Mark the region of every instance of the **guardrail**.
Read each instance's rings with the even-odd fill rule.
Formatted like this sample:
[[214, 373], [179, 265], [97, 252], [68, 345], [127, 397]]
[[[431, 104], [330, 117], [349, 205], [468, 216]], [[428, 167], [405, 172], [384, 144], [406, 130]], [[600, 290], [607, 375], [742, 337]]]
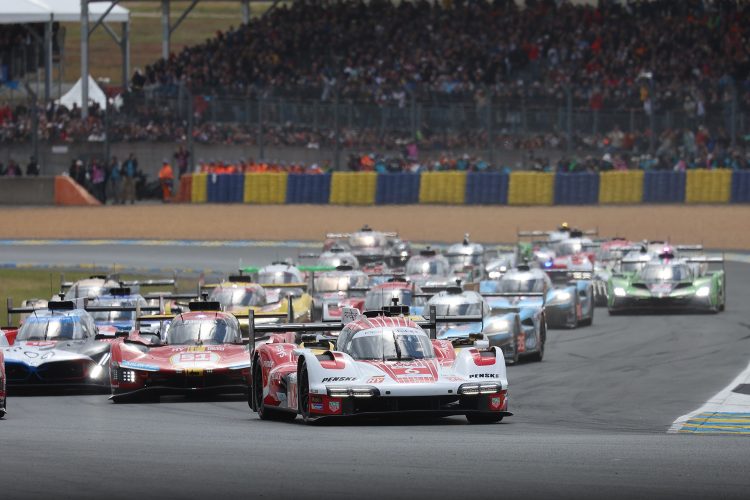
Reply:
[[249, 173], [245, 174], [195, 174], [182, 177], [177, 201], [200, 203], [299, 204], [378, 205], [389, 204], [547, 205], [637, 204], [648, 203], [750, 203], [750, 171], [735, 171], [728, 169], [681, 171], [625, 171], [566, 173], [526, 172], [464, 172], [458, 171], [410, 173], [338, 172], [328, 174]]

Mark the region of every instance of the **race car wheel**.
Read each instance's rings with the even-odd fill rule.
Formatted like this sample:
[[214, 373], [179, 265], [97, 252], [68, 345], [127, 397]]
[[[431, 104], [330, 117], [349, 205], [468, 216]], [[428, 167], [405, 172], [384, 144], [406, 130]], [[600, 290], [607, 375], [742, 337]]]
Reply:
[[543, 326], [540, 332], [539, 346], [538, 351], [533, 353], [528, 357], [533, 361], [539, 362], [543, 361], [545, 351], [546, 337], [546, 328]]
[[[253, 384], [249, 391], [252, 395], [254, 408], [261, 420], [290, 421], [296, 419], [296, 413], [289, 412], [266, 407], [263, 403], [263, 382], [260, 363], [256, 363], [255, 372], [253, 378]], [[258, 381], [261, 383], [256, 383]]]
[[0, 403], [0, 419], [4, 418], [7, 412], [7, 398], [4, 398]]
[[514, 338], [512, 350], [512, 356], [509, 358], [506, 357], [506, 362], [513, 365], [517, 364], [519, 361], [519, 357], [518, 340]]
[[309, 380], [307, 367], [304, 361], [300, 365], [298, 371], [297, 383], [298, 387], [298, 407], [303, 419], [306, 423], [310, 423], [309, 400]]
[[499, 422], [503, 420], [503, 415], [485, 414], [467, 414], [466, 418], [469, 424], [488, 424], [495, 423]]

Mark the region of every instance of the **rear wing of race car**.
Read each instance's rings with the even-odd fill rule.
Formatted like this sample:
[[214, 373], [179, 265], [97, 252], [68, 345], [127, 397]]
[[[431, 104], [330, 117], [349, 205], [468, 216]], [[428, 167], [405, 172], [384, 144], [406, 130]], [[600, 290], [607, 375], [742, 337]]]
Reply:
[[689, 263], [700, 264], [706, 264], [707, 267], [713, 264], [719, 264], [721, 273], [725, 273], [725, 259], [723, 254], [720, 256], [701, 256], [686, 258], [685, 262]]
[[[119, 274], [103, 275], [105, 274], [90, 275], [88, 279], [95, 279], [110, 280], [119, 282], [121, 287], [154, 287], [171, 286], [177, 289], [177, 283], [176, 272], [174, 277], [170, 279], [131, 280], [121, 280]], [[60, 290], [64, 292], [72, 287], [76, 283], [71, 281], [66, 281], [63, 272], [60, 275]]]
[[[249, 316], [249, 334], [251, 345], [251, 353], [255, 348], [255, 342], [256, 338], [261, 338], [274, 333], [285, 333], [289, 332], [302, 333], [317, 333], [343, 330], [347, 323], [337, 322], [313, 323], [294, 323], [263, 325], [256, 325], [254, 311], [250, 311]], [[440, 323], [477, 323], [482, 322], [483, 316], [437, 316], [435, 307], [431, 305], [429, 313], [429, 319], [422, 321], [413, 321], [419, 326], [424, 329], [429, 331], [429, 335], [431, 339], [436, 338], [437, 326]]]
[[568, 283], [576, 281], [582, 281], [593, 280], [594, 273], [591, 271], [578, 271], [563, 269], [545, 269], [545, 271], [554, 284], [559, 284]]
[[[482, 293], [481, 295], [486, 298], [541, 298], [543, 309], [546, 305], [546, 293], [538, 292], [530, 292], [526, 293], [522, 292], [493, 292], [489, 293]], [[519, 312], [521, 308], [517, 306], [510, 306], [508, 307], [492, 307], [491, 312]]]

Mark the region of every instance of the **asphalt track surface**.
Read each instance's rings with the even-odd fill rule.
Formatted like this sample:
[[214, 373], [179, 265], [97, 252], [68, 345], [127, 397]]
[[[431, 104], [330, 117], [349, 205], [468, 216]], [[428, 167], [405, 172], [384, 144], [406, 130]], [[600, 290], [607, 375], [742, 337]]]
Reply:
[[[114, 405], [103, 395], [29, 396], [10, 397], [8, 418], [0, 422], [0, 493], [1, 498], [197, 498], [201, 497], [454, 498], [590, 498], [675, 497], [746, 498], [749, 485], [750, 440], [736, 436], [666, 434], [674, 419], [700, 406], [745, 368], [750, 358], [750, 322], [746, 300], [750, 297], [750, 265], [728, 263], [728, 311], [718, 315], [660, 315], [611, 317], [598, 308], [593, 327], [550, 331], [545, 362], [508, 367], [513, 416], [496, 425], [470, 426], [460, 417], [422, 421], [403, 420], [312, 426], [296, 423], [260, 422], [242, 399], [198, 401], [164, 397], [160, 404]], [[142, 266], [163, 264], [163, 248], [136, 254]], [[266, 249], [244, 249], [250, 263], [274, 258]]]

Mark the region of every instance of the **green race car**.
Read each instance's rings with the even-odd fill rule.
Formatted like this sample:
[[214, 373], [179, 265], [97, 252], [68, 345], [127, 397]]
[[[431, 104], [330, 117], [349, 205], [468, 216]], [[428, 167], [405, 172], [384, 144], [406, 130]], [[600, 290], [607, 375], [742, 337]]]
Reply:
[[[673, 260], [667, 259], [645, 262], [634, 271], [612, 275], [607, 284], [609, 313], [613, 314], [636, 311], [652, 311], [657, 310], [674, 311], [717, 312], [724, 310], [726, 298], [725, 272], [723, 268], [723, 257], [696, 257], [694, 258]], [[721, 270], [709, 270], [709, 264], [721, 264]]]

